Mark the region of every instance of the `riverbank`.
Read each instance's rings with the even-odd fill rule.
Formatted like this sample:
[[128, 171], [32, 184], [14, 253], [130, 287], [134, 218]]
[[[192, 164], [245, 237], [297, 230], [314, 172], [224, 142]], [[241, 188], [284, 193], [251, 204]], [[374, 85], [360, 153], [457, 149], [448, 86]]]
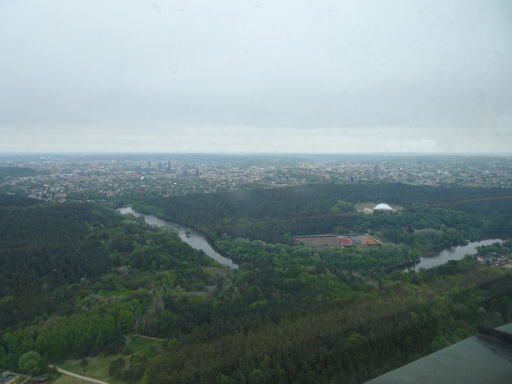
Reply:
[[485, 240], [470, 242], [466, 244], [445, 249], [436, 254], [425, 256], [420, 258], [420, 262], [413, 267], [407, 268], [406, 270], [414, 269], [415, 271], [419, 271], [421, 269], [430, 269], [446, 263], [453, 260], [461, 260], [467, 256], [473, 256], [477, 254], [477, 247], [503, 242], [503, 239], [485, 239]]
[[150, 214], [144, 214], [136, 211], [130, 206], [119, 208], [116, 210], [122, 214], [131, 214], [137, 217], [142, 217], [145, 221], [149, 225], [161, 228], [162, 227], [168, 227], [176, 231], [181, 240], [189, 245], [193, 248], [204, 252], [208, 256], [221, 264], [233, 269], [238, 269], [238, 265], [229, 258], [219, 253], [214, 247], [213, 243], [203, 234], [199, 231], [191, 227], [187, 227], [176, 223], [166, 221]]

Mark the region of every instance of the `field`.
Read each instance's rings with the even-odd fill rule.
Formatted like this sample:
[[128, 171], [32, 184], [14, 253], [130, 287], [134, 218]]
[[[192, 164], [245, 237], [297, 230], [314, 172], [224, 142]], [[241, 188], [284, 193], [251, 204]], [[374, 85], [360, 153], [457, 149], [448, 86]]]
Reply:
[[56, 384], [91, 384], [91, 383], [87, 381], [74, 378], [67, 375], [60, 375], [56, 380], [51, 383]]
[[[121, 357], [128, 359], [133, 355], [146, 354], [157, 351], [161, 348], [162, 340], [155, 339], [137, 335], [130, 335], [126, 337], [126, 344], [125, 349], [129, 350], [130, 354], [119, 354], [106, 356], [102, 355], [91, 357], [87, 357], [88, 365], [82, 369], [81, 363], [81, 359], [67, 360], [59, 364], [58, 367], [76, 374], [100, 380], [114, 384], [123, 384], [109, 375], [109, 366], [111, 362]], [[56, 384], [72, 384], [87, 383], [87, 381], [77, 379], [66, 375], [62, 375], [53, 382]]]

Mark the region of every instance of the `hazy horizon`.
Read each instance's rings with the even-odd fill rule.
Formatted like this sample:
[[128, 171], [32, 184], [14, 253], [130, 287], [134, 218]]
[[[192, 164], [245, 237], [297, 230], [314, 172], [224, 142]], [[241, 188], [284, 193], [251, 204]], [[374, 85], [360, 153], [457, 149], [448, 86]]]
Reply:
[[252, 151], [243, 152], [239, 151], [180, 151], [153, 151], [149, 150], [145, 151], [125, 151], [121, 149], [117, 151], [104, 151], [82, 150], [68, 151], [64, 150], [58, 151], [46, 151], [42, 150], [24, 151], [0, 151], [0, 156], [33, 156], [35, 155], [48, 156], [54, 155], [59, 156], [71, 156], [75, 155], [80, 156], [107, 155], [170, 155], [215, 155], [238, 156], [248, 156], [253, 155], [260, 156], [289, 156], [300, 155], [323, 156], [357, 156], [364, 155], [387, 156], [458, 156], [462, 157], [467, 156], [478, 156], [489, 157], [496, 156], [500, 157], [505, 156], [512, 156], [512, 150], [500, 152], [390, 152], [375, 152], [377, 151], [367, 152], [362, 151], [358, 152], [274, 152]]
[[501, 0], [406, 1], [346, 0], [240, 2], [232, 0], [213, 2], [202, 0], [141, 3], [133, 0], [20, 1], [0, 3], [0, 45], [3, 55], [0, 65], [0, 153], [171, 153], [324, 154], [376, 153], [459, 154], [509, 154], [512, 136], [512, 2]]

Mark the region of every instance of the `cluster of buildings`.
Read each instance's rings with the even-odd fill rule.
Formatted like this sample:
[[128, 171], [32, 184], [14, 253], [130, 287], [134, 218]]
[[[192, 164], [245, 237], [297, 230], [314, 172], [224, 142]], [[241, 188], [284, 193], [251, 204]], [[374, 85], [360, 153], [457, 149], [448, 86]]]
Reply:
[[0, 180], [0, 191], [22, 193], [34, 198], [45, 200], [80, 199], [100, 199], [104, 197], [129, 195], [135, 193], [149, 193], [164, 196], [192, 193], [209, 193], [250, 188], [266, 188], [324, 182], [361, 183], [398, 182], [417, 185], [448, 185], [452, 184], [491, 187], [512, 187], [512, 157], [400, 157], [322, 156], [302, 158], [267, 156], [252, 157], [236, 156], [197, 156], [191, 155], [161, 156], [63, 156], [0, 157], [0, 167], [25, 167], [35, 169], [38, 174], [5, 177]]
[[512, 255], [508, 254], [500, 254], [496, 252], [492, 252], [484, 256], [482, 255], [477, 256], [477, 261], [482, 264], [489, 266], [512, 268]]
[[34, 384], [48, 384], [48, 376], [44, 375], [30, 377], [7, 371], [0, 374], [0, 384], [12, 384], [27, 383]]
[[0, 384], [14, 384], [18, 382], [20, 377], [16, 374], [9, 372], [2, 372], [4, 373], [0, 374]]
[[340, 163], [330, 163], [321, 170], [317, 167], [316, 171], [326, 179], [354, 183], [385, 182], [397, 182], [415, 185], [447, 185], [454, 184], [472, 186], [499, 187], [507, 188], [512, 187], [512, 159], [508, 157], [444, 157], [438, 156], [424, 157], [399, 157], [359, 161], [348, 161]]
[[397, 212], [403, 209], [402, 207], [396, 206], [393, 207], [386, 203], [381, 203], [377, 204], [370, 202], [365, 203], [359, 203], [354, 206], [355, 210], [359, 213], [368, 214], [366, 215], [377, 213], [389, 214]]
[[328, 247], [335, 248], [350, 247], [373, 246], [382, 244], [382, 242], [369, 234], [357, 235], [332, 235], [329, 234], [325, 235], [317, 235], [295, 236], [293, 237], [295, 244], [301, 244], [313, 247]]
[[476, 260], [482, 264], [489, 266], [503, 267], [512, 268], [512, 241], [505, 241], [497, 240], [494, 244], [483, 246], [478, 248], [478, 251], [476, 256]]

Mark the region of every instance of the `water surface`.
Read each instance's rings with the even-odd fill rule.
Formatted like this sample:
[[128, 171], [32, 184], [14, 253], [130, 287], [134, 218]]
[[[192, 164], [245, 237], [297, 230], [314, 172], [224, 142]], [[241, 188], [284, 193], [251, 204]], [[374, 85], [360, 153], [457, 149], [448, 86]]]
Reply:
[[467, 255], [473, 256], [477, 254], [477, 247], [482, 246], [489, 245], [498, 242], [503, 242], [503, 239], [488, 239], [480, 241], [470, 242], [466, 245], [453, 247], [443, 250], [437, 254], [430, 257], [422, 257], [419, 263], [415, 265], [414, 270], [418, 271], [422, 268], [425, 269], [429, 269], [446, 263], [451, 260], [459, 260], [463, 259]]
[[138, 213], [130, 206], [117, 209], [122, 214], [131, 214], [135, 216], [144, 218], [145, 222], [150, 225], [156, 227], [168, 227], [174, 229], [178, 234], [182, 241], [190, 245], [194, 249], [203, 251], [206, 255], [220, 263], [233, 269], [237, 269], [238, 265], [228, 258], [215, 251], [206, 238], [200, 233], [190, 228], [178, 224], [165, 221], [155, 216]]

